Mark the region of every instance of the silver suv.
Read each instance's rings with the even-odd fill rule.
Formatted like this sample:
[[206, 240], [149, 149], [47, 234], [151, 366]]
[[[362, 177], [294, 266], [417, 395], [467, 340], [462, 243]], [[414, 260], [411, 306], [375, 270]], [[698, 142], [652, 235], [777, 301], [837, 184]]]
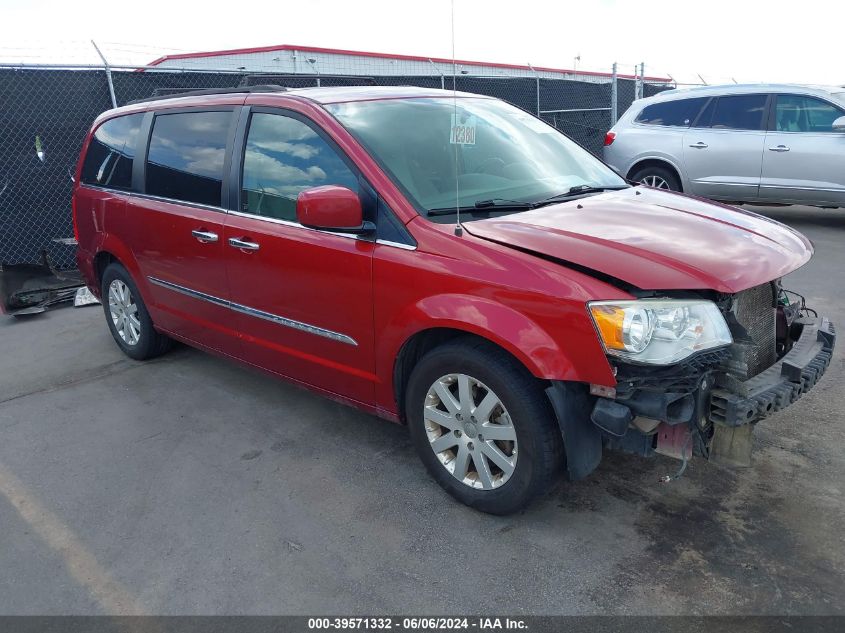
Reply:
[[756, 84], [715, 86], [667, 91], [653, 97], [635, 101], [608, 133], [605, 140], [604, 155], [605, 161], [629, 179], [659, 188], [675, 190], [722, 201], [845, 207], [845, 88], [809, 86]]

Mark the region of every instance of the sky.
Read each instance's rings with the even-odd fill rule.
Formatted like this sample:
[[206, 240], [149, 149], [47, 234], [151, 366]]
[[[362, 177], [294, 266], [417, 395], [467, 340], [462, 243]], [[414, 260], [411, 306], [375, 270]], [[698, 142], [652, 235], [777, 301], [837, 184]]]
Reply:
[[[845, 56], [841, 47], [845, 10], [844, 0], [776, 0], [638, 1], [606, 0], [454, 0], [456, 58], [608, 72], [615, 60], [623, 73], [632, 73], [634, 65], [644, 61], [647, 75], [670, 76], [680, 83], [717, 83], [770, 81], [845, 85]], [[99, 63], [99, 59], [89, 40], [94, 39], [112, 64], [142, 64], [169, 53], [289, 44], [438, 57], [452, 57], [451, 0], [240, 0], [236, 3], [149, 0], [134, 4], [85, 0], [0, 0], [0, 63]]]

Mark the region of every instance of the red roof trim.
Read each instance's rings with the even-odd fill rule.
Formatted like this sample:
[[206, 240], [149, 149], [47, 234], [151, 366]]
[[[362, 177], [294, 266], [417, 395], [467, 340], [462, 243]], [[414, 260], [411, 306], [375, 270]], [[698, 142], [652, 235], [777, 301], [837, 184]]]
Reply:
[[[430, 60], [434, 62], [451, 64], [453, 60], [448, 58], [428, 57], [327, 48], [290, 45], [277, 45], [271, 46], [167, 55], [150, 62], [149, 66], [155, 66], [167, 61], [224, 56], [231, 55], [283, 51], [295, 51], [335, 54], [426, 62]], [[586, 76], [612, 77], [612, 73], [587, 71], [534, 66], [534, 70], [542, 72], [552, 72]], [[531, 70], [530, 66], [503, 63], [462, 60], [454, 60], [458, 65], [485, 66], [508, 69]], [[645, 76], [645, 81], [666, 82], [671, 82], [672, 78]], [[635, 75], [619, 74], [618, 78], [629, 79], [634, 79]]]

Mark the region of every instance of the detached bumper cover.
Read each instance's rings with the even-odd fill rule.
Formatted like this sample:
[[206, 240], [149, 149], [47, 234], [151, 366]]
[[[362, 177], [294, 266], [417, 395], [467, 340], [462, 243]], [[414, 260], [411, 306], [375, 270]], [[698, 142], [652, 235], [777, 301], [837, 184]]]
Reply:
[[798, 322], [803, 328], [799, 338], [788, 353], [772, 366], [750, 379], [743, 382], [726, 375], [721, 375], [710, 395], [710, 406], [709, 417], [712, 422], [731, 427], [736, 427], [756, 422], [773, 412], [787, 407], [812, 388], [824, 373], [830, 363], [836, 339], [834, 328], [827, 318], [802, 319]]
[[72, 301], [78, 288], [85, 284], [76, 270], [59, 271], [53, 268], [46, 256], [41, 264], [28, 264], [0, 265], [0, 315], [30, 315], [43, 312], [50, 306], [67, 301]]

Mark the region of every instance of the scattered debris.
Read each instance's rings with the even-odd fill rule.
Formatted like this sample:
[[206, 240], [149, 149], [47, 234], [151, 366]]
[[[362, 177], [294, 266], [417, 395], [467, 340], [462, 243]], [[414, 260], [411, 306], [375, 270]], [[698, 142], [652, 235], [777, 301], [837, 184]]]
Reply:
[[43, 163], [45, 160], [45, 154], [40, 136], [36, 134], [35, 140], [35, 144], [36, 154], [39, 160]]
[[85, 285], [78, 270], [60, 271], [52, 266], [46, 253], [43, 251], [41, 264], [24, 264], [0, 265], [0, 313], [20, 317], [43, 313], [49, 307], [60, 303], [73, 301], [78, 289]]
[[100, 304], [100, 300], [96, 297], [93, 294], [87, 287], [83, 287], [77, 289], [74, 299], [74, 307], [79, 307]]

